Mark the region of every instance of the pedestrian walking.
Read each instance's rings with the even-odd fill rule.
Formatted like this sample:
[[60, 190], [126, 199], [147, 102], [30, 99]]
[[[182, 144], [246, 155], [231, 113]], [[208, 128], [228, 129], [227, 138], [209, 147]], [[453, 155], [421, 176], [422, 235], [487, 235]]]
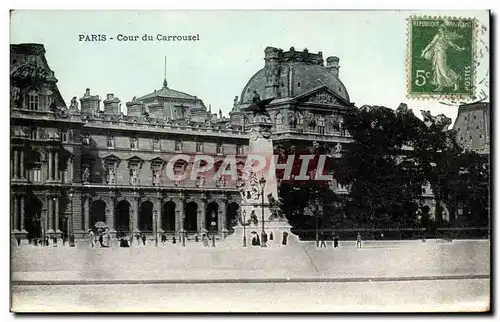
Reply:
[[360, 233], [358, 233], [357, 236], [356, 247], [357, 249], [361, 249], [362, 243], [362, 241]]
[[101, 247], [105, 247], [103, 245], [104, 239], [102, 233], [101, 235], [100, 233], [99, 238], [98, 240]]
[[326, 247], [325, 236], [324, 238], [324, 234], [323, 231], [320, 235], [320, 248], [322, 247]]
[[142, 239], [144, 247], [146, 244], [146, 238], [145, 234], [142, 234]]
[[282, 239], [282, 245], [287, 245], [287, 240], [288, 234], [285, 230], [285, 232], [283, 232]]
[[165, 234], [163, 233], [162, 232], [161, 238], [161, 242], [164, 247], [166, 243], [167, 242], [167, 238]]
[[16, 239], [18, 247], [19, 245], [20, 247], [21, 241], [20, 237], [17, 237]]
[[337, 248], [339, 244], [339, 236], [335, 236], [334, 239], [334, 248]]

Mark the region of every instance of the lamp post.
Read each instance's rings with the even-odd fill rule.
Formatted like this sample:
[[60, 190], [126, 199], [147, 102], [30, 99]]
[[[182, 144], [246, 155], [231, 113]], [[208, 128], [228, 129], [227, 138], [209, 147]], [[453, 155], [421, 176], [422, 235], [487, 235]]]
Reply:
[[266, 235], [264, 227], [264, 187], [265, 189], [266, 180], [263, 175], [259, 181], [261, 188], [262, 214], [262, 222], [261, 241], [261, 247], [267, 247], [266, 240]]
[[155, 209], [153, 212], [154, 224], [155, 243], [155, 247], [158, 247], [158, 235], [157, 231], [158, 227], [158, 210]]
[[243, 210], [242, 215], [243, 213], [243, 224], [242, 222], [243, 226], [244, 233], [243, 240], [243, 247], [247, 247], [246, 232], [246, 210]]
[[72, 188], [69, 190], [70, 204], [70, 216], [67, 221], [67, 232], [69, 240], [69, 246], [71, 247], [75, 247], [75, 243], [74, 238], [72, 226], [73, 210], [73, 203], [74, 191]]

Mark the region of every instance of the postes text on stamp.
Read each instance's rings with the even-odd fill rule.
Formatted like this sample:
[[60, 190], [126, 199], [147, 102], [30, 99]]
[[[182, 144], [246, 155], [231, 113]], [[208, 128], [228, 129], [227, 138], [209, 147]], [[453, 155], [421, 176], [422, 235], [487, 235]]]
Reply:
[[406, 69], [408, 85], [408, 98], [439, 98], [448, 97], [452, 98], [473, 96], [474, 92], [474, 73], [475, 19], [462, 18], [429, 17], [409, 17], [408, 59]]

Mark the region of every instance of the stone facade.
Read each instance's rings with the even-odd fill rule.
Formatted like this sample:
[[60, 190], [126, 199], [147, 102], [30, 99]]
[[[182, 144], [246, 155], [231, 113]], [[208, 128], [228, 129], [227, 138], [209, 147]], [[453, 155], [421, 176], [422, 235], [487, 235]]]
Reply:
[[[210, 176], [203, 180], [189, 178], [179, 181], [168, 179], [164, 165], [173, 157], [181, 153], [189, 155], [209, 154], [219, 161], [230, 155], [235, 155], [239, 165], [244, 164], [248, 153], [249, 127], [253, 120], [252, 112], [246, 110], [254, 98], [275, 98], [268, 107], [272, 126], [274, 147], [290, 145], [309, 147], [314, 141], [331, 143], [341, 152], [352, 139], [343, 127], [342, 116], [355, 107], [339, 77], [339, 58], [328, 57], [325, 64], [321, 53], [298, 52], [291, 48], [289, 52], [268, 46], [264, 53], [265, 66], [253, 76], [245, 86], [240, 98], [236, 97], [229, 117], [223, 116], [221, 111], [214, 113], [198, 97], [172, 89], [165, 79], [161, 88], [125, 103], [126, 113], [122, 112], [121, 99], [109, 92], [104, 100], [87, 88], [79, 100], [73, 96], [68, 108], [57, 88], [57, 80], [47, 64], [43, 45], [33, 44], [11, 45], [11, 162], [12, 184], [11, 213], [12, 233], [23, 238], [38, 238], [43, 235], [50, 236], [73, 235], [79, 239], [98, 222], [105, 222], [113, 233], [150, 233], [155, 230], [154, 219], [156, 214], [158, 232], [200, 234], [210, 230], [223, 238], [231, 229], [241, 205], [239, 189], [242, 181], [216, 181]], [[179, 169], [191, 173], [192, 161], [179, 165]], [[335, 184], [331, 187], [340, 194], [347, 194], [346, 189]]]

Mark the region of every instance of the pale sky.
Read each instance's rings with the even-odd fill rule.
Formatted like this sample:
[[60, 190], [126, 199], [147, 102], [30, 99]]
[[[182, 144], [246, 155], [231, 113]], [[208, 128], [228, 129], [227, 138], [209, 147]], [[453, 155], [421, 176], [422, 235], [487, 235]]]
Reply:
[[[365, 104], [396, 108], [403, 101], [419, 116], [422, 109], [429, 110], [434, 114], [443, 113], [454, 120], [458, 107], [442, 105], [435, 101], [410, 100], [406, 98], [406, 79], [405, 64], [407, 45], [407, 18], [411, 15], [440, 15], [475, 18], [489, 29], [488, 11], [411, 12], [407, 11], [14, 11], [11, 16], [11, 43], [41, 43], [45, 45], [48, 63], [58, 79], [58, 86], [68, 106], [73, 95], [80, 99], [87, 88], [104, 100], [107, 93], [113, 93], [121, 99], [123, 110], [127, 101], [161, 88], [164, 76], [164, 56], [167, 55], [167, 79], [169, 87], [201, 98], [207, 106], [211, 105], [214, 113], [221, 109], [225, 115], [231, 110], [234, 97], [239, 95], [250, 77], [264, 66], [264, 50], [267, 45], [288, 50], [292, 45], [297, 50], [307, 49], [312, 53], [323, 52], [323, 57], [336, 56], [340, 58], [340, 78], [345, 85], [352, 101], [359, 107]], [[156, 39], [156, 35], [199, 35], [200, 41], [192, 42], [155, 41], [119, 42], [116, 38], [119, 34], [142, 36], [147, 33]], [[79, 35], [104, 34], [109, 39], [104, 42], [79, 42]], [[489, 62], [485, 56], [477, 73], [478, 78], [485, 77]]]

